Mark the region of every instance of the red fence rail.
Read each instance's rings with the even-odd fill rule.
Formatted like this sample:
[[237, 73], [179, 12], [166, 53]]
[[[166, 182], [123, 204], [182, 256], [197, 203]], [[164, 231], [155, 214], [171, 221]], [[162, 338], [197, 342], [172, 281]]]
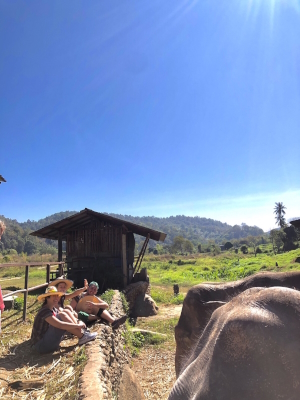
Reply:
[[[24, 289], [17, 290], [9, 293], [10, 294], [3, 295], [3, 299], [18, 293], [24, 293], [23, 319], [25, 322], [27, 313], [27, 301], [28, 293], [35, 290], [48, 286], [50, 282], [50, 272], [51, 266], [58, 266], [58, 272], [60, 277], [64, 272], [65, 262], [35, 262], [31, 263], [10, 263], [0, 264], [0, 268], [17, 267], [25, 267], [25, 278]], [[29, 270], [30, 267], [35, 267], [38, 266], [46, 266], [46, 283], [33, 287], [28, 288]]]

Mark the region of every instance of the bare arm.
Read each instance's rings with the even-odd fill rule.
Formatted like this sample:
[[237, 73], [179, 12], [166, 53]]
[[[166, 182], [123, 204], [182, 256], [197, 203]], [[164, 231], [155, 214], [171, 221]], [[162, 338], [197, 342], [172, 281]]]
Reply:
[[105, 302], [99, 298], [100, 302], [99, 304], [97, 301], [97, 303], [89, 301], [86, 302], [88, 305], [98, 307], [96, 308], [107, 309], [109, 307], [108, 303]]
[[[71, 293], [66, 293], [65, 296], [66, 299], [71, 299], [79, 295], [83, 292], [86, 291], [88, 287], [88, 283], [86, 279], [84, 279], [84, 287], [80, 289], [78, 289]], [[74, 308], [73, 305], [72, 307]]]
[[79, 295], [83, 292], [87, 290], [86, 289], [84, 286], [83, 288], [75, 290], [74, 292], [70, 293], [66, 293], [65, 295], [65, 299], [71, 299]]

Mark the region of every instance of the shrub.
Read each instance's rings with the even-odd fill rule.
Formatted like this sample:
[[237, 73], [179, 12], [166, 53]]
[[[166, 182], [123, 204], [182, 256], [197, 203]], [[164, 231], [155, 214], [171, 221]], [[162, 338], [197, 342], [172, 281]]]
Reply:
[[135, 347], [140, 348], [144, 346], [145, 340], [145, 339], [142, 333], [140, 332], [133, 332], [132, 337], [132, 345]]
[[124, 294], [125, 293], [120, 292], [120, 294], [122, 302], [123, 308], [126, 314], [129, 316], [129, 305]]
[[246, 245], [242, 245], [240, 249], [243, 253], [243, 254], [247, 254], [248, 252], [248, 247]]
[[262, 252], [262, 250], [258, 247], [257, 246], [256, 251], [257, 254], [261, 254]]
[[74, 358], [74, 363], [75, 365], [79, 365], [84, 363], [88, 360], [87, 359], [85, 352], [85, 346], [79, 347], [79, 350], [75, 353]]
[[15, 310], [19, 310], [19, 311], [23, 309], [24, 301], [24, 299], [22, 298], [16, 298], [14, 301], [14, 308]]
[[110, 305], [113, 297], [115, 293], [114, 291], [115, 290], [110, 289], [106, 290], [102, 295], [101, 293], [101, 299], [106, 302]]
[[184, 295], [180, 293], [177, 295], [172, 297], [170, 301], [171, 304], [174, 304], [178, 305], [183, 303], [184, 299]]

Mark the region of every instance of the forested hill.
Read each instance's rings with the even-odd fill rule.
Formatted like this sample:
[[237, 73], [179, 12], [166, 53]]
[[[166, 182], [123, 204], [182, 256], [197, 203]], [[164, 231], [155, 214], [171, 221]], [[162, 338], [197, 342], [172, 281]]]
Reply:
[[[263, 230], [257, 227], [250, 227], [245, 224], [232, 226], [212, 219], [196, 217], [189, 217], [181, 215], [164, 218], [150, 217], [135, 217], [127, 215], [109, 214], [109, 215], [164, 232], [168, 235], [164, 244], [171, 244], [175, 236], [182, 236], [190, 241], [195, 245], [202, 243], [206, 243], [210, 240], [214, 240], [219, 244], [227, 240], [244, 238], [250, 235], [257, 236], [263, 235]], [[19, 253], [23, 251], [29, 253], [33, 251], [37, 251], [43, 253], [47, 252], [57, 246], [56, 242], [49, 240], [45, 240], [30, 236], [29, 233], [36, 230], [70, 216], [76, 213], [76, 211], [66, 211], [51, 215], [38, 221], [27, 220], [27, 222], [20, 223], [16, 220], [12, 220], [0, 215], [0, 220], [4, 221], [7, 227], [5, 233], [2, 237], [0, 244], [0, 250], [14, 249]], [[137, 237], [137, 244], [141, 239]]]
[[166, 244], [171, 244], [175, 236], [182, 236], [195, 244], [207, 242], [209, 240], [215, 240], [215, 242], [220, 244], [225, 240], [238, 239], [246, 237], [250, 235], [256, 236], [260, 236], [264, 234], [263, 230], [255, 226], [254, 227], [248, 226], [245, 224], [232, 226], [212, 219], [197, 217], [189, 217], [182, 215], [174, 216], [163, 218], [158, 218], [153, 216], [149, 217], [136, 217], [125, 215], [109, 214], [116, 217], [127, 220], [131, 222], [146, 226], [166, 233], [167, 237], [165, 241]]

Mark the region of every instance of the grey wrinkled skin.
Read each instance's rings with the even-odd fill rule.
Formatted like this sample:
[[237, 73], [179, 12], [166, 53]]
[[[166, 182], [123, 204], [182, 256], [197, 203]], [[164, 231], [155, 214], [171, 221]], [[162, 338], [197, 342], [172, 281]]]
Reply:
[[241, 293], [250, 288], [259, 287], [269, 287], [280, 286], [300, 290], [300, 272], [276, 273], [270, 272], [256, 274], [240, 280], [223, 284], [200, 284], [193, 287], [189, 290], [183, 304], [181, 315], [175, 330], [176, 348], [175, 362], [176, 376], [178, 377], [185, 368], [190, 355], [193, 353], [195, 347], [213, 312], [218, 308], [222, 306]]
[[178, 378], [169, 396], [169, 400], [300, 400], [300, 292], [289, 288], [280, 287], [262, 288], [257, 287], [247, 290], [235, 297], [231, 301], [215, 310], [195, 346]]

